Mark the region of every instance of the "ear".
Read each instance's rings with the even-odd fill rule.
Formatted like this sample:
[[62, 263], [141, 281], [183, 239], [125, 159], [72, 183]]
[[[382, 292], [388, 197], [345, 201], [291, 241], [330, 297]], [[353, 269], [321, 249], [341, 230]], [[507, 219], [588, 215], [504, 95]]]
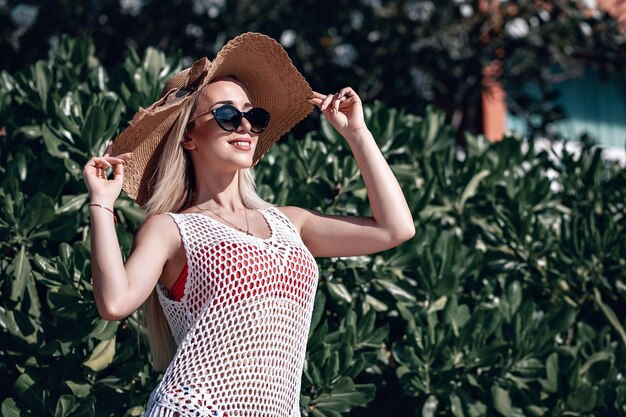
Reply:
[[196, 149], [196, 145], [192, 138], [188, 135], [184, 135], [181, 145], [184, 149], [191, 151]]

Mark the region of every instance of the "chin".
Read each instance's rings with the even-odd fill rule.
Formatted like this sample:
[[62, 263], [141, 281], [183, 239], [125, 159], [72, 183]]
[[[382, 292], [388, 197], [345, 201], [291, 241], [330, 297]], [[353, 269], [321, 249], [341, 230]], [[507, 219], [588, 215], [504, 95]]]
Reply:
[[245, 159], [239, 159], [236, 161], [234, 161], [234, 165], [235, 163], [238, 167], [238, 169], [247, 169], [252, 167], [253, 165], [253, 157]]

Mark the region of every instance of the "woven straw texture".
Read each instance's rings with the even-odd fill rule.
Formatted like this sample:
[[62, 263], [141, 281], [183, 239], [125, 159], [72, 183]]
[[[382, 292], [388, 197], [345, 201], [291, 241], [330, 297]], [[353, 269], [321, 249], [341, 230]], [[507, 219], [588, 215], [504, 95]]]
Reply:
[[152, 179], [157, 167], [163, 143], [186, 103], [198, 94], [202, 87], [219, 77], [233, 76], [242, 82], [249, 91], [251, 102], [255, 107], [261, 107], [270, 112], [271, 118], [267, 128], [260, 136], [254, 155], [255, 165], [271, 146], [311, 112], [313, 107], [307, 100], [312, 94], [311, 88], [295, 67], [281, 45], [268, 36], [256, 33], [245, 33], [228, 42], [217, 55], [212, 63], [206, 58], [200, 59], [189, 69], [177, 73], [168, 83], [162, 93], [162, 98], [146, 109], [140, 109], [135, 115], [129, 126], [122, 132], [113, 145], [113, 156], [133, 151], [133, 158], [127, 163], [123, 190], [140, 205], [146, 202], [151, 195]]
[[161, 382], [150, 398], [145, 417], [208, 416], [300, 417], [299, 404], [300, 385], [318, 276], [317, 264], [291, 222], [275, 207], [260, 210], [272, 232], [267, 239], [250, 236], [202, 214], [169, 214], [178, 226], [186, 252], [189, 274], [183, 297], [180, 301], [173, 301], [162, 286], [157, 286], [157, 292], [178, 347], [177, 351]]

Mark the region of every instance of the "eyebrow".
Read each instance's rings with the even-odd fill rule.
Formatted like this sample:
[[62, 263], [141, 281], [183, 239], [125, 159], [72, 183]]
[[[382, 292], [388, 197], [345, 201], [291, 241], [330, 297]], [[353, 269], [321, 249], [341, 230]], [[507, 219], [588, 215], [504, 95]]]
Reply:
[[[220, 104], [225, 104], [234, 105], [235, 103], [231, 100], [221, 100], [223, 101], [218, 101], [214, 103], [211, 107], [212, 109], [215, 105]], [[247, 102], [245, 103], [244, 104], [244, 108], [247, 107], [252, 107], [252, 104], [248, 102]]]

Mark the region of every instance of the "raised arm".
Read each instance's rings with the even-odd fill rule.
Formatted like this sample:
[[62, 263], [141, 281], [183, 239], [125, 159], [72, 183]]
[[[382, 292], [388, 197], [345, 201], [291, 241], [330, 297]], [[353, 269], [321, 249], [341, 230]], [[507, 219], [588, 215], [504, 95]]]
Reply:
[[[170, 254], [175, 251], [176, 239], [167, 239], [167, 236], [177, 236], [176, 227], [168, 215], [153, 216], [144, 223], [134, 239], [131, 255], [125, 265], [115, 230], [114, 216], [110, 211], [121, 190], [124, 172], [124, 164], [132, 155], [125, 154], [114, 157], [109, 157], [110, 145], [104, 156], [92, 158], [84, 167], [83, 176], [90, 194], [91, 242], [92, 278], [94, 295], [99, 314], [107, 320], [118, 320], [130, 315], [146, 300], [154, 287]], [[113, 179], [108, 179], [106, 172], [108, 168], [113, 168]]]
[[300, 230], [303, 240], [314, 256], [321, 257], [355, 256], [381, 251], [398, 245], [414, 236], [415, 230], [412, 216], [399, 184], [379, 149], [364, 120], [361, 100], [351, 88], [345, 88], [336, 94], [330, 95], [314, 94], [310, 102], [318, 107], [333, 126], [347, 140], [363, 178], [367, 191], [373, 217], [328, 215], [296, 207], [282, 207], [283, 212], [289, 217]]

